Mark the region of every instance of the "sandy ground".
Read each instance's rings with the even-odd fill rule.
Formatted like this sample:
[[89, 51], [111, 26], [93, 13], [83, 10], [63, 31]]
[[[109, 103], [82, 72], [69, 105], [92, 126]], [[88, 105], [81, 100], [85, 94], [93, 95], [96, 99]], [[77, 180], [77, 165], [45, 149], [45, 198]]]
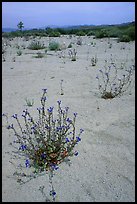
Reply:
[[[135, 58], [135, 42], [126, 43], [118, 42], [114, 39], [93, 39], [93, 36], [87, 37], [82, 37], [83, 42], [81, 46], [76, 46], [77, 37], [73, 36], [71, 39], [67, 36], [63, 36], [59, 38], [54, 39], [61, 43], [65, 42], [67, 47], [70, 42], [73, 42], [73, 46], [77, 51], [77, 61], [70, 61], [68, 53], [69, 48], [62, 51], [66, 58], [60, 58], [61, 52], [48, 51], [44, 58], [35, 58], [37, 51], [28, 50], [27, 47], [32, 40], [26, 41], [22, 38], [16, 38], [8, 43], [5, 56], [6, 61], [2, 62], [2, 112], [12, 116], [15, 112], [21, 115], [26, 106], [25, 98], [34, 99], [34, 103], [33, 107], [27, 107], [34, 115], [38, 113], [36, 109], [40, 106], [40, 99], [42, 92], [42, 88], [48, 88], [48, 94], [47, 107], [52, 106], [57, 107], [56, 100], [62, 100], [62, 107], [69, 106], [70, 110], [70, 117], [74, 111], [78, 113], [76, 124], [76, 131], [83, 127], [84, 131], [82, 136], [82, 140], [77, 146], [79, 156], [71, 158], [71, 164], [69, 167], [66, 163], [61, 164], [53, 178], [55, 187], [57, 194], [57, 201], [64, 202], [135, 202], [135, 92], [134, 75], [131, 86], [122, 96], [107, 100], [101, 98], [98, 89], [96, 76], [98, 72], [104, 65], [105, 60], [113, 60], [117, 65], [125, 61], [127, 68]], [[44, 192], [49, 199], [49, 190], [48, 175], [41, 176], [21, 186], [12, 178], [12, 174], [15, 172], [15, 168], [9, 163], [10, 155], [5, 153], [13, 149], [9, 143], [13, 141], [13, 135], [5, 128], [6, 122], [3, 118], [2, 155], [2, 202], [45, 202], [45, 198], [40, 191], [39, 187], [45, 185]], [[47, 46], [54, 38], [45, 38], [39, 39]], [[26, 47], [24, 50], [21, 46], [22, 56], [17, 56], [17, 45]], [[97, 56], [98, 60], [96, 66], [91, 66], [91, 58]], [[64, 95], [61, 95], [60, 83], [63, 79], [63, 87]], [[113, 47], [109, 49], [109, 40]], [[96, 42], [95, 48], [90, 42]], [[13, 60], [15, 56], [15, 63]]]

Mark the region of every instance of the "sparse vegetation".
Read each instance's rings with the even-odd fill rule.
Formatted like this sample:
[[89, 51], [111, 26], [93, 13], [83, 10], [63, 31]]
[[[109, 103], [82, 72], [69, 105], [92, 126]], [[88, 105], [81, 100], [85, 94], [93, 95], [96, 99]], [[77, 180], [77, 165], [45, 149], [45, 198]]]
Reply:
[[20, 50], [18, 50], [17, 53], [18, 56], [21, 56], [22, 55], [22, 51]]
[[120, 75], [120, 70], [116, 64], [114, 63], [107, 64], [107, 62], [103, 69], [101, 69], [100, 68], [99, 73], [97, 76], [99, 92], [100, 92], [102, 98], [106, 99], [110, 99], [114, 98], [119, 95], [119, 96], [123, 93], [128, 90], [128, 88], [130, 85], [132, 80], [132, 76], [134, 71], [134, 64], [133, 64], [128, 68], [123, 70], [123, 68], [122, 67], [122, 72]]
[[53, 41], [49, 43], [49, 50], [54, 51], [52, 50], [56, 51], [60, 49], [60, 44], [57, 42]]
[[45, 49], [44, 43], [43, 45], [40, 41], [34, 41], [32, 42], [31, 43], [28, 47], [28, 49], [35, 50]]
[[77, 54], [76, 49], [72, 49], [74, 50], [69, 50], [69, 52], [68, 53], [71, 60], [72, 61], [76, 61], [76, 56]]

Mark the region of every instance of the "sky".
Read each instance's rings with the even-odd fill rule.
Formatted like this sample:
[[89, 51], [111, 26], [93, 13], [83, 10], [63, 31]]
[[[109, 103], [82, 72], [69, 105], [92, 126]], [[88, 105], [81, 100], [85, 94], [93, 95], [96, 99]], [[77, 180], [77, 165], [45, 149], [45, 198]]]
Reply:
[[52, 25], [62, 26], [67, 25], [88, 25], [117, 24], [135, 21], [135, 2], [2, 2], [2, 28], [17, 28], [17, 25], [21, 20], [24, 24], [24, 28], [35, 28], [46, 27]]

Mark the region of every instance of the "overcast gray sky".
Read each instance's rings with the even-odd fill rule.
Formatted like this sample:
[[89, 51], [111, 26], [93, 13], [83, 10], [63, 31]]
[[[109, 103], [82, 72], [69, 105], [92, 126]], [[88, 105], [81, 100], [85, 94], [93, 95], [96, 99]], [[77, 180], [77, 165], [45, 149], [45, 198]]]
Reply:
[[110, 24], [115, 24], [124, 23], [128, 22], [135, 21], [135, 2], [2, 2], [2, 27], [4, 28], [8, 27], [13, 28], [17, 28], [18, 21], [23, 21], [25, 28], [34, 28], [45, 27], [51, 25], [63, 26], [64, 25], [82, 25], [86, 24], [88, 25], [95, 24], [93, 25]]

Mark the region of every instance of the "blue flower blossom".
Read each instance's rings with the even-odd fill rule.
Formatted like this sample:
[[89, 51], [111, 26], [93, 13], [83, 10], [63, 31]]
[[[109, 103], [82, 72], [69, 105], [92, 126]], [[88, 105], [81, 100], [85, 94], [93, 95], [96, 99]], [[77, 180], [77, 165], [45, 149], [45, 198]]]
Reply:
[[80, 132], [80, 134], [84, 131], [81, 127]]
[[49, 113], [52, 113], [54, 107], [49, 107], [51, 108], [47, 109]]
[[56, 194], [55, 190], [54, 192], [53, 190], [52, 195], [55, 196]]
[[53, 190], [51, 190], [50, 193], [51, 196], [52, 194], [53, 198], [56, 194], [57, 193]]
[[78, 156], [78, 152], [76, 150], [74, 153], [75, 156]]
[[40, 113], [41, 108], [37, 108], [37, 109]]
[[25, 115], [25, 116], [30, 113], [28, 111], [27, 109], [25, 110], [23, 110], [23, 111]]
[[69, 118], [67, 118], [66, 121], [70, 123], [73, 121]]
[[65, 107], [66, 112], [68, 112], [69, 108], [70, 107]]
[[22, 114], [22, 117], [27, 118], [25, 117], [27, 116]]
[[75, 118], [77, 115], [77, 113], [74, 113]]
[[46, 157], [46, 153], [42, 153], [41, 156], [42, 159], [45, 159]]
[[8, 124], [7, 129], [13, 129], [13, 124], [9, 125]]
[[56, 127], [56, 131], [59, 131], [63, 129], [63, 127], [61, 125], [60, 127]]
[[61, 104], [61, 100], [59, 100], [56, 102], [60, 105]]
[[44, 101], [48, 100], [47, 99], [46, 95], [45, 97], [42, 97], [43, 102]]
[[27, 167], [30, 167], [30, 163], [28, 159], [27, 158], [25, 164], [27, 169]]
[[70, 141], [68, 140], [70, 139], [66, 138], [66, 143]]
[[15, 114], [11, 116], [14, 118], [17, 119], [17, 114]]
[[76, 136], [77, 142], [81, 141], [81, 138], [77, 136], [77, 138]]
[[23, 152], [26, 148], [26, 145], [21, 145], [19, 148], [19, 150], [23, 150]]
[[47, 93], [47, 89], [45, 88], [43, 89], [42, 89], [44, 93]]
[[59, 167], [55, 164], [51, 164], [52, 169], [55, 170], [59, 169]]
[[2, 115], [3, 116], [7, 116], [4, 112]]

